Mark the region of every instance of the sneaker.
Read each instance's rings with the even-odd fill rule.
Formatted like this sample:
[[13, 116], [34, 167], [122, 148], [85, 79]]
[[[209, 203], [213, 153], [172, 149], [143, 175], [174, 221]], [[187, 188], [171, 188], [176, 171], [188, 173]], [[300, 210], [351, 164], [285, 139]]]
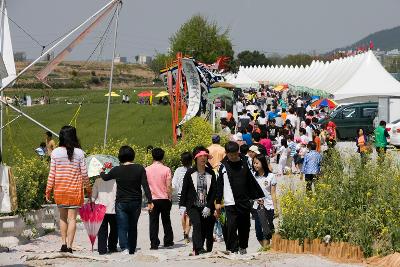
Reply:
[[163, 247], [166, 248], [173, 248], [174, 244], [174, 242], [165, 244], [164, 245]]
[[240, 247], [239, 252], [242, 256], [243, 255], [247, 254], [247, 250], [245, 249], [241, 249]]
[[73, 252], [72, 248], [67, 248], [67, 252], [72, 254]]
[[118, 249], [117, 248], [112, 248], [108, 250], [109, 253], [112, 254], [110, 253], [114, 253], [118, 252]]
[[151, 246], [150, 250], [158, 250], [158, 246]]
[[64, 253], [68, 252], [68, 249], [66, 244], [63, 244], [61, 247], [60, 252], [63, 252]]
[[124, 249], [122, 252], [122, 255], [129, 255], [129, 250], [128, 249]]

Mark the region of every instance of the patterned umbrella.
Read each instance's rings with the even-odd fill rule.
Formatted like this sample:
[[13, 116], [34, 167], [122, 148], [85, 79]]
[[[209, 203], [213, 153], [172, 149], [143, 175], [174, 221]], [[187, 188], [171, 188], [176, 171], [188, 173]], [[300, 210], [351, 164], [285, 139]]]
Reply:
[[337, 105], [338, 104], [334, 101], [330, 99], [326, 98], [315, 101], [310, 105], [313, 107], [329, 107], [330, 109], [334, 109]]
[[88, 176], [90, 177], [94, 177], [99, 176], [101, 171], [103, 167], [106, 167], [106, 171], [110, 169], [115, 166], [119, 166], [119, 161], [115, 156], [96, 154], [98, 155], [93, 155], [86, 158], [86, 163], [88, 171]]

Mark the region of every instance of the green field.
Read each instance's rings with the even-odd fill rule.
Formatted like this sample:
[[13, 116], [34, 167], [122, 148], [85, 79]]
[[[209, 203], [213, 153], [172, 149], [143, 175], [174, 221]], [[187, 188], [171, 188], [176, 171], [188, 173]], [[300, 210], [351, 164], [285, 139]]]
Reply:
[[[38, 105], [31, 107], [23, 107], [22, 110], [57, 133], [61, 127], [70, 123], [81, 102], [83, 103], [77, 121], [77, 130], [83, 149], [88, 149], [95, 145], [99, 145], [103, 143], [107, 103], [106, 90], [72, 90], [49, 90], [51, 105]], [[136, 94], [144, 88], [137, 88], [123, 91], [131, 96], [131, 104], [121, 104], [121, 97], [112, 98], [108, 138], [113, 139], [127, 139], [129, 143], [145, 146], [166, 143], [171, 144], [171, 120], [170, 107], [166, 106], [152, 105], [154, 106], [136, 104]], [[34, 151], [44, 139], [44, 130], [22, 117], [4, 129], [4, 151], [3, 155], [5, 162], [12, 161], [13, 144], [26, 155], [35, 155]], [[41, 90], [16, 90], [12, 91], [6, 91], [6, 95], [11, 97], [15, 94], [21, 96], [25, 93], [35, 98], [46, 94]], [[5, 122], [14, 118], [17, 114], [8, 108], [5, 118]], [[153, 88], [153, 92], [157, 93], [161, 90]], [[73, 103], [66, 105], [66, 101]], [[114, 91], [119, 93], [119, 89]]]

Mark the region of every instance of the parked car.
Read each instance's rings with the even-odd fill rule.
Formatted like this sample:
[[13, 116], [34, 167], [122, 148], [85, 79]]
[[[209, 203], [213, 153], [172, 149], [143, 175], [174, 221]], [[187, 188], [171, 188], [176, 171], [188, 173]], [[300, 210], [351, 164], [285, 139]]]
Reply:
[[353, 139], [356, 137], [356, 133], [359, 128], [363, 128], [366, 134], [370, 134], [374, 131], [373, 122], [378, 109], [378, 102], [366, 102], [364, 103], [356, 103], [352, 104], [344, 105], [334, 110], [333, 112], [323, 119], [320, 120], [319, 123], [322, 127], [325, 127], [329, 121], [333, 121], [336, 125], [337, 137], [340, 139]]
[[400, 148], [400, 119], [398, 119], [388, 124], [387, 123], [386, 128], [390, 136], [390, 144], [395, 146], [396, 148]]

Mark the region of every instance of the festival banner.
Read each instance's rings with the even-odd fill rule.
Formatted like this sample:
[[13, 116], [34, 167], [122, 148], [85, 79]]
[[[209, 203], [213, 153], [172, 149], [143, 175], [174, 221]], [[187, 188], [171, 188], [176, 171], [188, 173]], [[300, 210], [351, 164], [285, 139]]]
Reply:
[[187, 59], [183, 58], [182, 61], [182, 66], [183, 72], [186, 78], [187, 85], [188, 91], [188, 106], [186, 114], [182, 120], [178, 125], [181, 125], [188, 121], [192, 118], [195, 117], [199, 110], [201, 99], [201, 91], [200, 78], [198, 72], [194, 63], [192, 59]]

